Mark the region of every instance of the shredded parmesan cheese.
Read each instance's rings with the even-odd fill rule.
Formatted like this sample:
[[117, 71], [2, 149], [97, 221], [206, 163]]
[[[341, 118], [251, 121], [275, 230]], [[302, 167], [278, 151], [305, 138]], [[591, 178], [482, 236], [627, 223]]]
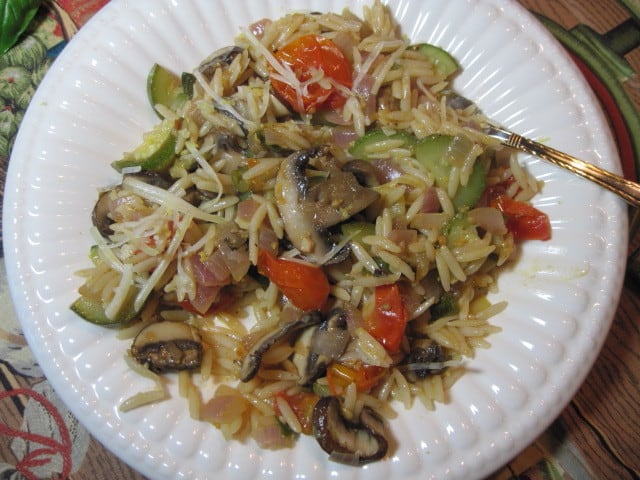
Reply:
[[122, 273], [124, 269], [124, 265], [116, 256], [113, 252], [111, 246], [103, 236], [99, 233], [98, 229], [93, 225], [90, 230], [91, 235], [98, 247], [99, 254], [102, 260], [108, 263], [112, 269]]
[[196, 145], [192, 142], [186, 142], [185, 146], [194, 157], [197, 162], [201, 168], [215, 183], [218, 188], [218, 193], [215, 199], [215, 202], [219, 201], [222, 196], [224, 189], [218, 174], [204, 158], [198, 150]]
[[230, 114], [235, 119], [239, 121], [251, 129], [255, 129], [256, 127], [255, 122], [245, 118], [236, 111], [229, 103], [229, 101], [219, 96], [210, 86], [200, 71], [195, 70], [193, 73], [196, 79], [205, 92], [215, 101], [217, 109], [223, 110]]
[[379, 56], [383, 48], [383, 44], [379, 43], [369, 55], [364, 63], [356, 66], [358, 70], [358, 74], [353, 82], [352, 91], [357, 91], [358, 87], [373, 64]]
[[178, 211], [189, 215], [194, 218], [214, 223], [223, 223], [224, 219], [218, 216], [207, 213], [192, 205], [181, 198], [171, 193], [166, 190], [146, 183], [131, 177], [125, 177], [122, 183], [138, 195], [148, 200], [161, 205], [171, 211]]
[[116, 320], [120, 311], [121, 311], [132, 287], [133, 287], [133, 268], [131, 264], [124, 264], [123, 270], [120, 282], [116, 288], [113, 297], [105, 309], [105, 316], [111, 320]]
[[162, 276], [173, 259], [178, 248], [183, 239], [189, 225], [194, 218], [187, 214], [182, 218], [178, 224], [174, 235], [162, 259], [149, 278], [142, 286], [136, 297], [133, 308], [137, 311], [141, 309], [147, 298], [155, 287]]
[[288, 85], [296, 92], [297, 105], [297, 109], [300, 113], [304, 111], [303, 102], [304, 91], [303, 86], [289, 66], [279, 62], [267, 48], [246, 28], [243, 33], [247, 39], [265, 59], [271, 67], [275, 70], [276, 74], [273, 75], [274, 78]]

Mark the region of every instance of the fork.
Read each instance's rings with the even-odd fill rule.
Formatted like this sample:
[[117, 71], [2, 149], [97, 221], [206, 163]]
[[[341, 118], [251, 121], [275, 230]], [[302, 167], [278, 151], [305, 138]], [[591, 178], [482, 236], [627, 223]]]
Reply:
[[500, 141], [504, 145], [544, 159], [553, 163], [595, 183], [618, 195], [629, 204], [635, 207], [640, 207], [640, 184], [626, 179], [613, 173], [565, 153], [495, 125], [489, 124], [483, 130], [485, 134]]

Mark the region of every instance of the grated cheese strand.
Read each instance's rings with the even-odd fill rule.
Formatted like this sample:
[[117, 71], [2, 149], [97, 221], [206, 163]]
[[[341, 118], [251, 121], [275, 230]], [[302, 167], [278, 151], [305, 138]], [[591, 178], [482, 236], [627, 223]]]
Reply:
[[117, 320], [118, 313], [121, 311], [126, 300], [133, 285], [133, 266], [130, 264], [124, 264], [121, 279], [117, 287], [115, 288], [113, 297], [109, 303], [105, 308], [105, 316], [111, 320]]
[[236, 111], [229, 103], [229, 101], [218, 95], [210, 86], [200, 71], [195, 70], [193, 74], [200, 85], [206, 93], [208, 95], [215, 101], [215, 108], [226, 111], [228, 113], [235, 119], [247, 126], [249, 129], [253, 130], [257, 127], [255, 122], [245, 118]]
[[369, 70], [380, 54], [384, 45], [383, 43], [379, 43], [370, 54], [364, 63], [358, 66], [358, 74], [353, 82], [352, 91], [355, 92]]
[[178, 248], [180, 245], [193, 218], [190, 214], [186, 214], [178, 223], [175, 233], [160, 262], [148, 279], [142, 286], [136, 297], [134, 304], [134, 309], [139, 312], [146, 300], [161, 278], [172, 261]]
[[197, 219], [213, 223], [222, 223], [226, 221], [218, 216], [207, 213], [189, 203], [183, 199], [171, 193], [166, 190], [149, 184], [131, 177], [124, 177], [122, 184], [138, 195], [150, 201], [163, 206], [169, 210], [182, 212], [191, 216]]
[[90, 233], [96, 244], [97, 244], [100, 256], [105, 262], [107, 262], [112, 269], [122, 273], [124, 269], [124, 265], [116, 256], [112, 251], [112, 247], [105, 238], [101, 235], [96, 227], [92, 226], [90, 229]]
[[350, 242], [350, 241], [356, 234], [354, 233], [347, 236], [343, 239], [329, 251], [325, 255], [325, 256], [320, 259], [318, 263], [322, 266], [328, 262], [343, 249], [346, 244]]
[[214, 204], [218, 202], [222, 196], [224, 188], [222, 184], [218, 174], [207, 161], [203, 157], [198, 149], [196, 145], [189, 141], [190, 142], [186, 142], [185, 146], [193, 156], [199, 165], [202, 169], [214, 182], [218, 188], [218, 193], [214, 201]]
[[276, 58], [248, 29], [244, 29], [243, 33], [247, 39], [269, 63], [278, 74], [273, 77], [289, 86], [295, 91], [296, 95], [298, 111], [302, 112], [304, 111], [303, 100], [303, 88], [301, 83], [289, 66], [279, 62]]

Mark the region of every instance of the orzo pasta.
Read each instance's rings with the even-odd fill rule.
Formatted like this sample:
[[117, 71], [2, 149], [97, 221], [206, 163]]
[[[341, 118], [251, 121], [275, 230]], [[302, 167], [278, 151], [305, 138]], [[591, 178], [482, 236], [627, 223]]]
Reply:
[[[459, 66], [449, 54], [436, 46], [412, 42], [402, 35], [386, 7], [376, 0], [359, 18], [353, 13], [292, 13], [278, 20], [263, 19], [243, 29], [232, 46], [217, 51], [191, 72], [179, 76], [156, 64], [149, 74], [149, 95], [161, 121], [144, 139], [140, 146], [112, 165], [123, 174], [121, 185], [101, 191], [93, 213], [95, 246], [90, 249], [91, 267], [78, 273], [86, 279], [71, 309], [92, 323], [121, 327], [119, 336], [133, 340], [127, 362], [158, 385], [149, 392], [133, 392], [121, 407], [123, 411], [165, 398], [159, 374], [178, 371], [179, 394], [185, 397], [191, 417], [216, 425], [227, 439], [252, 439], [263, 448], [290, 447], [298, 435], [313, 435], [335, 461], [361, 465], [390, 454], [386, 420], [393, 418], [399, 405], [409, 409], [416, 399], [429, 409], [446, 400], [447, 390], [464, 372], [464, 360], [489, 344], [486, 337], [499, 330], [488, 321], [505, 307], [505, 302], [490, 303], [486, 295], [495, 289], [495, 277], [501, 267], [513, 259], [519, 240], [549, 238], [549, 219], [529, 204], [539, 185], [511, 155], [481, 133], [484, 119], [474, 105], [451, 90]], [[218, 386], [211, 398], [204, 398], [199, 387], [208, 382]]]

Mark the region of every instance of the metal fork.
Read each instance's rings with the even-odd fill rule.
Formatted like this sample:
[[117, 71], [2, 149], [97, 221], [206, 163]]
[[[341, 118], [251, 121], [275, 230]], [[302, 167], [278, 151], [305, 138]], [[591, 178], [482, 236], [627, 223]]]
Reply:
[[502, 144], [547, 160], [578, 175], [590, 180], [616, 194], [634, 207], [640, 207], [640, 184], [634, 182], [560, 151], [527, 138], [498, 126], [489, 124], [483, 131], [489, 136], [498, 139]]

